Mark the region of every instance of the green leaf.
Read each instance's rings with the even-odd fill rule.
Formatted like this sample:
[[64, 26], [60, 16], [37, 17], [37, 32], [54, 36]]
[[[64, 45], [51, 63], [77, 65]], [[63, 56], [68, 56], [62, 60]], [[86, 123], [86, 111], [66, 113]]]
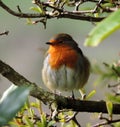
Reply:
[[47, 126], [50, 127], [52, 126], [57, 122], [54, 120], [51, 121], [50, 120]]
[[106, 101], [106, 105], [109, 116], [112, 117], [113, 105], [111, 101]]
[[93, 90], [87, 95], [86, 100], [88, 100], [96, 94], [96, 92], [97, 91]]
[[113, 102], [114, 103], [118, 103], [119, 105], [120, 101], [120, 96], [116, 96], [111, 94], [107, 94], [107, 99]]
[[33, 24], [33, 21], [29, 18], [27, 18], [27, 24], [29, 25]]
[[26, 125], [28, 125], [30, 127], [34, 127], [34, 125], [32, 121], [27, 117], [29, 116], [24, 116], [24, 118]]
[[42, 13], [42, 9], [39, 7], [31, 7], [30, 9], [36, 12]]
[[12, 120], [12, 119], [21, 108], [24, 104], [27, 99], [28, 93], [29, 95], [30, 88], [29, 88], [25, 86], [18, 87], [14, 85], [11, 85], [4, 93], [0, 101], [0, 126], [8, 124], [9, 121]]
[[120, 127], [120, 122], [115, 122], [117, 123], [113, 123], [113, 127]]
[[31, 7], [30, 9], [41, 14], [41, 15], [45, 15], [45, 13], [42, 5], [35, 7]]
[[41, 119], [42, 127], [46, 127], [47, 125], [46, 116], [43, 112], [41, 115]]
[[42, 113], [41, 116], [41, 121], [38, 121], [37, 124], [38, 127], [49, 127], [47, 124], [46, 114]]
[[120, 28], [120, 9], [118, 10], [115, 12], [114, 12], [108, 16], [109, 17], [105, 19], [96, 26], [90, 33], [84, 44], [86, 45], [84, 46], [96, 46], [102, 42], [100, 41], [102, 41], [108, 36], [112, 33]]

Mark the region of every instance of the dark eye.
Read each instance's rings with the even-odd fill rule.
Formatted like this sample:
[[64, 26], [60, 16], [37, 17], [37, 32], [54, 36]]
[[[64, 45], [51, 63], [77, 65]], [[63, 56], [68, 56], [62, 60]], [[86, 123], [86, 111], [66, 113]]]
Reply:
[[63, 41], [59, 41], [58, 43], [63, 43]]

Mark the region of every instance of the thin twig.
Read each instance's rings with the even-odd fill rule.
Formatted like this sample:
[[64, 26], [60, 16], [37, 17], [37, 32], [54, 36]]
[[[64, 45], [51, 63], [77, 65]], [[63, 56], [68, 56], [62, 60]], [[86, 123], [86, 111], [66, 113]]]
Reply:
[[[51, 11], [46, 11], [44, 15], [39, 13], [31, 14], [33, 13], [23, 13], [17, 12], [11, 9], [6, 5], [1, 1], [3, 0], [0, 0], [0, 6], [9, 13], [15, 16], [22, 18], [39, 18], [46, 17], [47, 19], [56, 18], [56, 17], [59, 18], [68, 18], [78, 20], [83, 20], [93, 22], [99, 22], [105, 18], [106, 17], [97, 17], [89, 16], [85, 15], [85, 17], [83, 14], [79, 15], [81, 14], [77, 14], [71, 11], [72, 12], [64, 10], [60, 8], [54, 7], [56, 6], [51, 6], [50, 4], [42, 2], [42, 5], [50, 8], [55, 10], [59, 12], [59, 15], [56, 15], [56, 13], [54, 14], [53, 12], [51, 15]], [[19, 11], [21, 11], [20, 9]]]
[[93, 127], [99, 127], [105, 125], [112, 124], [113, 123], [120, 122], [120, 119], [115, 119], [117, 120], [110, 120], [104, 121], [100, 123], [98, 123], [92, 126]]
[[43, 19], [37, 20], [32, 22], [32, 24], [36, 24], [40, 22], [43, 23], [44, 29], [46, 29], [46, 25], [47, 19], [45, 18], [41, 18]]
[[119, 78], [120, 77], [120, 73], [118, 69], [117, 71], [117, 69], [114, 65], [112, 68], [112, 69], [116, 74]]
[[80, 2], [76, 2], [75, 7], [75, 11], [78, 11], [79, 10], [79, 6], [85, 1], [83, 0], [78, 1]]
[[104, 0], [99, 0], [99, 1], [94, 9], [94, 13], [96, 13], [98, 8], [100, 5]]
[[72, 116], [71, 117], [69, 116], [66, 117], [66, 123], [72, 120], [77, 124], [77, 127], [81, 127], [81, 126], [77, 119], [76, 120], [77, 113], [78, 115], [78, 112], [74, 112]]
[[108, 84], [108, 86], [109, 88], [114, 87], [118, 87], [120, 84], [120, 82], [117, 83], [113, 85]]
[[35, 0], [35, 5], [36, 3], [39, 7], [40, 3], [42, 5], [50, 8], [56, 10], [60, 12], [63, 12], [63, 9], [59, 9], [58, 7], [52, 6], [48, 3], [37, 1], [39, 0]]
[[17, 8], [20, 13], [22, 13], [22, 12], [20, 8], [18, 4], [17, 7]]
[[5, 31], [5, 32], [0, 33], [0, 36], [4, 35], [8, 35], [9, 31]]

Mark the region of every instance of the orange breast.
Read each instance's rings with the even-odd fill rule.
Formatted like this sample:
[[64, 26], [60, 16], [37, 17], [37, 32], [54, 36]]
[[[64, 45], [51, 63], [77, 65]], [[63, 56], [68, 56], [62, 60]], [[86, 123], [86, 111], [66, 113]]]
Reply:
[[57, 69], [64, 64], [65, 65], [68, 67], [73, 68], [75, 67], [78, 57], [78, 53], [74, 50], [71, 48], [67, 46], [62, 47], [64, 46], [57, 46], [59, 47], [55, 46], [57, 47], [50, 46], [49, 51], [48, 49], [48, 53], [50, 53], [50, 58], [49, 63], [53, 69], [54, 68]]

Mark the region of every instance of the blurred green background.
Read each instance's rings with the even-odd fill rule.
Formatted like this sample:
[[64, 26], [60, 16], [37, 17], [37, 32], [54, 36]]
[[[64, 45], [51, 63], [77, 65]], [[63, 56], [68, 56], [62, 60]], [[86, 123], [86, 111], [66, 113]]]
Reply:
[[[3, 32], [4, 30], [8, 30], [11, 32], [6, 36], [0, 36], [0, 59], [7, 63], [8, 64], [12, 67], [18, 72], [24, 76], [32, 82], [34, 82], [39, 85], [43, 88], [48, 90], [43, 84], [41, 78], [41, 74], [42, 64], [44, 59], [44, 55], [48, 48], [49, 47], [45, 44], [54, 34], [63, 32], [72, 35], [79, 45], [79, 46], [87, 57], [88, 57], [92, 65], [95, 61], [96, 62], [101, 66], [103, 62], [110, 63], [120, 58], [119, 54], [120, 52], [120, 31], [118, 31], [113, 34], [97, 47], [84, 47], [83, 44], [88, 34], [94, 26], [92, 23], [86, 21], [82, 21], [67, 19], [51, 19], [47, 21], [47, 27], [48, 28], [44, 29], [43, 24], [39, 23], [35, 25], [27, 25], [27, 23], [26, 19], [24, 19], [12, 16], [1, 8], [0, 9], [0, 32]], [[101, 84], [98, 86], [94, 86], [93, 83], [95, 79], [94, 75], [90, 75], [90, 79], [85, 87], [85, 88], [88, 94], [91, 90], [96, 89], [97, 93], [93, 99], [99, 100], [103, 99], [107, 89], [102, 87], [105, 84]], [[29, 8], [33, 6], [31, 0], [4, 0], [5, 3], [11, 8], [17, 11], [17, 7], [15, 6], [19, 5], [22, 11], [25, 12], [32, 12]], [[0, 76], [0, 95], [2, 94], [4, 90], [8, 88], [9, 87], [11, 83], [6, 79], [4, 77]], [[80, 122], [81, 122], [83, 126], [90, 120], [89, 115], [86, 113], [81, 113], [80, 116]]]

